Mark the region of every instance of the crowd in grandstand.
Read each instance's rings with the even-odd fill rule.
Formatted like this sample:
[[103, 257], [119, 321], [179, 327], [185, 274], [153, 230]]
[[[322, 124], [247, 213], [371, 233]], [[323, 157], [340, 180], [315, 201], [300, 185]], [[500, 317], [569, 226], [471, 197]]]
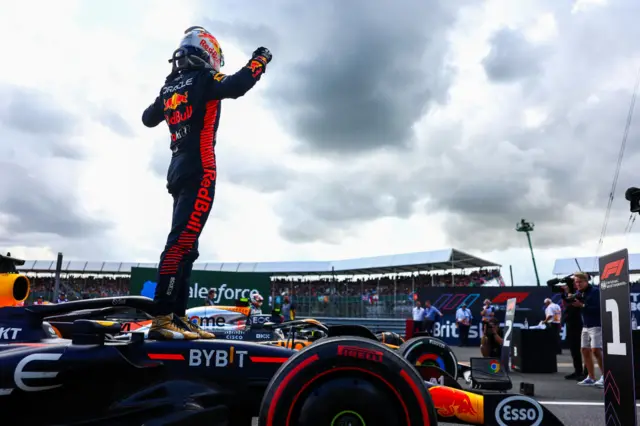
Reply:
[[[61, 277], [61, 286], [60, 291], [66, 294], [67, 299], [71, 300], [129, 295], [129, 277], [84, 276], [74, 276], [70, 275]], [[55, 286], [55, 280], [53, 277], [33, 276], [29, 276], [31, 283], [31, 293], [35, 296], [42, 296], [44, 300], [52, 301], [53, 294]]]
[[318, 296], [332, 293], [333, 287], [338, 295], [353, 296], [368, 294], [373, 292], [382, 295], [407, 294], [425, 287], [457, 287], [480, 286], [491, 280], [501, 279], [500, 271], [496, 269], [475, 271], [468, 274], [412, 274], [369, 278], [347, 279], [343, 278], [314, 280], [302, 279], [275, 279], [271, 282], [275, 294], [291, 293], [300, 296]]
[[[393, 295], [404, 296], [425, 287], [440, 286], [480, 286], [488, 281], [501, 278], [499, 270], [480, 270], [465, 274], [408, 274], [403, 275], [353, 279], [340, 277], [320, 279], [292, 278], [280, 278], [272, 280], [272, 293], [278, 295], [290, 294], [300, 296], [319, 296], [333, 294], [341, 296], [361, 296], [375, 294], [382, 296]], [[85, 276], [63, 275], [61, 279], [61, 286], [60, 291], [64, 292], [69, 300], [128, 295], [129, 289], [129, 277]], [[51, 301], [55, 286], [55, 279], [50, 276], [43, 276], [31, 275], [31, 291], [34, 296], [41, 296], [46, 300]]]

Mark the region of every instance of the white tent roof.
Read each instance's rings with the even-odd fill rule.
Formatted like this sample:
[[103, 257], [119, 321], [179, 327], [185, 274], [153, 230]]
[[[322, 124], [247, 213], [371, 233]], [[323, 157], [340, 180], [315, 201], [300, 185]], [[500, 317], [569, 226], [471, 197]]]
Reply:
[[[597, 257], [580, 257], [578, 258], [573, 258], [557, 259], [554, 264], [553, 273], [555, 275], [565, 276], [576, 272], [580, 270], [587, 272], [593, 275], [599, 275], [599, 262]], [[629, 270], [630, 274], [640, 273], [640, 254], [629, 254]]]

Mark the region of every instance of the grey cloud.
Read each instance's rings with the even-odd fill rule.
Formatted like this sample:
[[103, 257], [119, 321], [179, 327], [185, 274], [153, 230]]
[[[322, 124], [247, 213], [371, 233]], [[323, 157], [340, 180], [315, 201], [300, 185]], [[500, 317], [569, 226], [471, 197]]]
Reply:
[[[536, 244], [541, 247], [550, 247], [577, 244], [599, 236], [604, 217], [629, 102], [629, 93], [611, 92], [595, 106], [555, 114], [555, 120], [538, 130], [513, 132], [505, 135], [498, 127], [493, 135], [475, 143], [474, 155], [465, 158], [453, 155], [449, 157], [451, 167], [433, 172], [429, 186], [434, 202], [429, 205], [437, 211], [448, 212], [445, 229], [454, 244], [488, 250], [499, 244], [503, 249], [521, 244], [513, 229], [517, 220], [524, 218], [536, 222], [538, 226], [535, 232]], [[633, 164], [640, 159], [640, 147], [632, 143], [628, 143], [612, 210], [608, 235], [621, 233], [629, 216], [628, 207], [623, 195], [626, 188], [638, 184]], [[640, 117], [636, 116], [628, 141], [640, 139]], [[512, 142], [510, 151], [502, 144], [492, 142], [505, 137]], [[460, 174], [460, 170], [469, 170], [466, 181]]]
[[295, 173], [281, 167], [267, 165], [266, 167], [262, 166], [254, 167], [230, 168], [226, 167], [220, 170], [227, 176], [221, 176], [220, 179], [226, 179], [235, 184], [248, 187], [264, 193], [275, 193], [286, 189], [290, 184], [292, 180], [296, 178]]
[[168, 167], [170, 163], [171, 156], [171, 152], [168, 146], [169, 143], [166, 137], [156, 140], [151, 152], [151, 154], [148, 160], [149, 161], [148, 166], [151, 171], [159, 177], [166, 180]]
[[118, 112], [105, 108], [101, 108], [94, 111], [94, 119], [114, 132], [123, 137], [131, 137], [135, 135], [131, 126]]
[[[455, 21], [457, 12], [467, 2], [459, 2], [454, 6], [445, 1], [410, 1], [399, 4], [386, 1], [376, 3], [376, 8], [365, 2], [340, 2], [336, 0], [305, 5], [286, 3], [281, 15], [271, 17], [268, 6], [256, 6], [244, 11], [244, 22], [268, 22], [271, 30], [262, 29], [265, 25], [237, 24], [243, 20], [225, 16], [238, 30], [219, 25], [213, 26], [241, 41], [242, 46], [261, 45], [260, 37], [280, 41], [281, 51], [274, 49], [274, 62], [269, 65], [265, 79], [269, 79], [266, 102], [270, 108], [277, 109], [279, 118], [299, 140], [301, 152], [356, 153], [386, 147], [405, 147], [410, 145], [413, 136], [411, 127], [434, 103], [445, 103], [453, 72], [444, 62], [448, 47], [447, 32]], [[255, 29], [245, 33], [241, 30], [247, 27]], [[265, 21], [265, 13], [273, 20]]]
[[72, 134], [79, 122], [76, 116], [69, 113], [50, 95], [32, 89], [12, 87], [0, 88], [6, 102], [0, 110], [0, 124], [18, 130], [22, 132], [39, 136], [68, 136]]
[[[538, 247], [574, 245], [599, 236], [630, 98], [633, 69], [627, 85], [612, 79], [639, 52], [640, 29], [633, 17], [640, 15], [640, 2], [621, 0], [588, 13], [572, 15], [569, 6], [551, 1], [532, 4], [533, 13], [555, 12], [560, 36], [543, 47], [532, 46], [518, 30], [501, 30], [490, 39], [492, 51], [481, 64], [494, 83], [510, 82], [521, 91], [512, 91], [491, 123], [470, 136], [463, 116], [458, 123], [443, 123], [425, 113], [436, 103], [446, 103], [453, 73], [444, 66], [448, 51], [446, 37], [461, 4], [420, 2], [393, 8], [384, 3], [373, 8], [358, 8], [358, 3], [325, 3], [297, 8], [290, 3], [280, 18], [267, 7], [244, 8], [241, 20], [238, 6], [219, 19], [234, 22], [269, 22], [265, 37], [276, 39], [280, 46], [264, 79], [270, 81], [264, 103], [276, 113], [276, 117], [299, 142], [299, 154], [331, 159], [334, 163], [321, 172], [294, 173], [289, 187], [279, 193], [276, 211], [283, 219], [280, 231], [285, 238], [297, 242], [326, 241], [334, 243], [363, 225], [381, 217], [407, 217], [416, 212], [442, 214], [450, 244], [470, 249], [489, 250], [523, 246], [523, 236], [514, 232], [515, 223], [522, 217], [535, 222], [534, 243]], [[629, 214], [623, 194], [627, 186], [638, 186], [634, 166], [639, 160], [640, 121], [636, 112], [607, 235], [622, 233]], [[231, 26], [223, 30], [247, 51], [260, 43], [260, 30], [241, 29], [234, 33]], [[543, 110], [549, 116], [536, 130], [522, 126], [522, 115], [529, 107]], [[411, 126], [422, 118], [425, 136], [417, 137]]]
[[109, 222], [93, 218], [84, 213], [81, 209], [79, 201], [73, 194], [60, 194], [59, 188], [52, 187], [46, 180], [40, 180], [35, 177], [26, 169], [16, 164], [0, 162], [0, 181], [11, 183], [0, 188], [0, 214], [4, 219], [5, 229], [3, 230], [4, 240], [25, 234], [47, 234], [72, 239], [76, 239], [96, 237], [109, 228]]
[[545, 54], [545, 50], [539, 47], [534, 46], [528, 42], [520, 31], [504, 28], [494, 34], [490, 40], [491, 48], [489, 53], [482, 62], [486, 73], [491, 80], [497, 82], [512, 82], [520, 80], [527, 77], [538, 75], [541, 71], [541, 62]]
[[71, 140], [80, 122], [76, 116], [68, 111], [51, 95], [32, 89], [9, 86], [0, 86], [0, 95], [6, 100], [0, 107], [0, 126], [3, 130], [3, 138], [5, 142], [0, 147], [1, 158], [8, 159], [14, 158], [27, 148], [35, 150], [41, 155], [46, 155], [71, 160], [79, 160], [85, 156], [84, 150], [75, 144]]
[[354, 170], [345, 174], [325, 177], [299, 175], [290, 191], [282, 195], [281, 201], [274, 206], [276, 211], [283, 219], [280, 229], [283, 236], [292, 242], [306, 242], [310, 240], [322, 241], [331, 243], [339, 241], [341, 237], [354, 233], [353, 227], [359, 228], [362, 223], [384, 217], [408, 218], [414, 210], [414, 204], [419, 198], [419, 189], [403, 180], [391, 171], [369, 176], [366, 170]]

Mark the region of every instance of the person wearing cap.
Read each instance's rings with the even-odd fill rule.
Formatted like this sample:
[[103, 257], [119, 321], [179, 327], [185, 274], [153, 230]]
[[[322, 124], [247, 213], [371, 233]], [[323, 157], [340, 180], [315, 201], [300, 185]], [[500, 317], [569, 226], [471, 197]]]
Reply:
[[543, 322], [549, 329], [553, 334], [554, 344], [556, 352], [558, 355], [562, 354], [561, 343], [561, 319], [562, 311], [559, 305], [553, 302], [549, 297], [544, 300], [545, 310], [545, 319]]
[[468, 336], [472, 318], [473, 320], [473, 316], [471, 312], [467, 307], [466, 303], [462, 303], [456, 312], [456, 326], [459, 330], [460, 342], [460, 347], [468, 346]]

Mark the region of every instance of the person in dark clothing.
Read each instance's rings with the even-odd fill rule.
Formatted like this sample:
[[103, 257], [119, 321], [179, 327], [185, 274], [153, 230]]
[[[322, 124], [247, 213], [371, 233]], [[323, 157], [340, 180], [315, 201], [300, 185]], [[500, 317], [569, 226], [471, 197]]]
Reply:
[[212, 289], [210, 291], [209, 289], [208, 295], [205, 301], [205, 305], [208, 306], [215, 306], [215, 291], [216, 290]]
[[[587, 376], [583, 374], [586, 367], [583, 365], [581, 349], [581, 337], [583, 325], [580, 309], [567, 302], [563, 296], [563, 320], [566, 327], [566, 338], [570, 351], [573, 363], [574, 372], [565, 376], [565, 379], [581, 381]], [[570, 290], [565, 285], [563, 289], [567, 295]]]
[[[581, 346], [583, 358], [585, 364], [588, 372], [588, 376], [578, 384], [582, 386], [592, 386], [604, 388], [602, 337], [602, 331], [600, 305], [600, 294], [599, 287], [594, 286], [589, 283], [590, 277], [587, 273], [579, 272], [574, 274], [575, 283], [578, 290], [576, 294], [580, 297], [571, 304], [580, 309], [582, 317], [583, 326], [581, 340]], [[600, 378], [596, 380], [594, 362], [594, 358], [598, 365], [601, 373]]]
[[499, 322], [495, 317], [485, 321], [485, 329], [486, 331], [481, 340], [481, 353], [483, 357], [494, 357], [499, 358], [501, 354], [503, 342], [503, 336], [502, 331], [499, 326]]
[[282, 314], [281, 308], [273, 308], [271, 313], [270, 320], [268, 321], [275, 323], [275, 324], [279, 324], [285, 321], [285, 319], [283, 315]]
[[151, 339], [182, 339], [215, 338], [213, 334], [205, 331], [185, 319], [190, 278], [194, 261], [199, 257], [198, 240], [207, 221], [214, 200], [217, 172], [215, 152], [216, 138], [223, 99], [236, 99], [246, 94], [260, 79], [272, 57], [268, 49], [261, 47], [255, 51], [245, 67], [232, 75], [220, 74], [220, 67], [224, 65], [224, 56], [217, 40], [202, 27], [191, 27], [185, 31], [185, 35], [170, 61], [174, 66], [153, 103], [143, 112], [142, 121], [145, 126], [154, 127], [165, 121], [169, 128], [172, 156], [167, 175], [167, 188], [173, 199], [173, 215], [171, 228], [158, 268], [159, 275], [154, 300], [157, 307], [157, 314], [148, 333]]

